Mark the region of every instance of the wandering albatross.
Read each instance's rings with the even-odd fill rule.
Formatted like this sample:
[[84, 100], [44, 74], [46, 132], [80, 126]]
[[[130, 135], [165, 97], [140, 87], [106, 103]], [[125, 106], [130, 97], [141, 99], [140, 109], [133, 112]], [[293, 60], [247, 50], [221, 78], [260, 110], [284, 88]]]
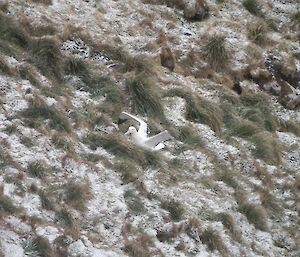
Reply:
[[133, 123], [134, 126], [130, 126], [128, 130], [125, 134], [125, 135], [129, 136], [132, 141], [136, 144], [146, 148], [149, 148], [153, 150], [158, 150], [163, 149], [165, 145], [162, 143], [172, 138], [168, 132], [166, 130], [154, 136], [150, 137], [147, 136], [147, 125], [144, 121], [133, 115], [126, 112], [122, 112], [119, 116], [118, 125], [119, 125], [129, 120]]

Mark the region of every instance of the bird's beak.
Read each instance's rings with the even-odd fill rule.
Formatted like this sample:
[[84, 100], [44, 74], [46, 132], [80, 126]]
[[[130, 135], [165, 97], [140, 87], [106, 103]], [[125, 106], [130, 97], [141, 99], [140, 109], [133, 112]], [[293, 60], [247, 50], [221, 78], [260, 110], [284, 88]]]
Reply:
[[128, 131], [123, 135], [127, 135], [125, 136], [130, 135], [130, 132]]

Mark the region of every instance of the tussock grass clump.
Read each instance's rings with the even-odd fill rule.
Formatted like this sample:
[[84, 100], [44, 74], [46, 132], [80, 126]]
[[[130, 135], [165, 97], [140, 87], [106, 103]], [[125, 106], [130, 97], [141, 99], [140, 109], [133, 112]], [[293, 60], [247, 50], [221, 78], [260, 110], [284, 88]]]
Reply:
[[55, 221], [57, 222], [64, 227], [73, 228], [75, 226], [75, 222], [73, 217], [72, 214], [66, 209], [64, 208], [56, 212], [55, 217]]
[[244, 138], [248, 138], [252, 136], [261, 130], [254, 124], [253, 123], [246, 120], [242, 120], [235, 124], [234, 123], [233, 128], [231, 134], [238, 137]]
[[85, 91], [90, 93], [93, 97], [106, 96], [106, 100], [114, 104], [115, 105], [124, 103], [124, 97], [122, 92], [115, 82], [108, 77], [99, 76], [92, 73], [90, 65], [84, 60], [73, 57], [70, 57], [65, 60], [64, 66], [64, 70], [66, 74], [76, 75], [81, 79], [84, 84], [77, 84], [77, 89]]
[[204, 48], [204, 53], [206, 57], [211, 64], [215, 66], [219, 66], [225, 62], [228, 58], [229, 56], [225, 46], [225, 37], [217, 35], [214, 35], [209, 38]]
[[221, 131], [223, 120], [223, 113], [217, 104], [211, 102], [199, 96], [193, 95], [189, 92], [181, 89], [172, 89], [167, 92], [165, 96], [176, 96], [184, 98], [186, 102], [186, 111], [185, 115], [188, 120], [205, 124], [209, 126], [212, 130], [218, 133]]
[[247, 29], [248, 29], [247, 33], [248, 39], [249, 39], [257, 44], [262, 44], [266, 42], [267, 25], [265, 21], [261, 20], [258, 21], [253, 23], [248, 24]]
[[68, 57], [64, 62], [64, 71], [66, 74], [70, 74], [79, 76], [80, 78], [87, 79], [91, 76], [89, 66], [87, 62], [81, 59], [74, 57]]
[[278, 122], [277, 118], [273, 115], [269, 102], [266, 96], [261, 94], [245, 94], [241, 96], [241, 103], [240, 114], [242, 117], [247, 119], [253, 122], [259, 127], [261, 127], [268, 131], [273, 132], [275, 132], [278, 127]]
[[70, 181], [63, 185], [65, 196], [65, 202], [67, 203], [76, 209], [80, 211], [85, 211], [86, 207], [86, 201], [90, 199], [92, 195], [90, 187], [90, 184], [87, 182], [78, 182], [74, 180], [70, 180]]
[[33, 147], [34, 146], [34, 142], [33, 141], [30, 137], [23, 136], [20, 138], [20, 142], [25, 146], [29, 148]]
[[210, 251], [218, 250], [223, 256], [227, 254], [227, 250], [224, 244], [220, 235], [215, 231], [211, 228], [207, 228], [200, 236], [200, 239], [204, 245], [205, 243]]
[[14, 71], [10, 68], [7, 62], [1, 54], [0, 56], [0, 74], [3, 73], [1, 74], [5, 74], [9, 76], [10, 76], [14, 75]]
[[114, 166], [114, 170], [119, 173], [121, 174], [121, 178], [124, 184], [129, 184], [127, 183], [133, 182], [138, 179], [138, 178], [141, 174], [141, 173], [137, 167], [131, 162], [127, 160], [123, 160], [125, 161], [117, 162]]
[[297, 123], [290, 119], [285, 121], [283, 120], [282, 120], [278, 123], [280, 123], [280, 131], [289, 132], [290, 132], [297, 136], [300, 136], [300, 124]]
[[233, 218], [230, 214], [223, 212], [217, 215], [218, 220], [222, 222], [223, 226], [229, 231], [232, 237], [236, 240], [241, 240], [241, 234], [235, 223]]
[[155, 256], [155, 253], [150, 251], [149, 247], [152, 246], [153, 246], [153, 242], [152, 242], [150, 237], [147, 235], [143, 233], [142, 234], [137, 237], [137, 238], [133, 240], [129, 240], [127, 237], [127, 235], [123, 237], [125, 237], [125, 242], [123, 250], [130, 256], [135, 257], [149, 257], [153, 256], [153, 253]]
[[22, 176], [21, 178], [17, 176], [18, 177], [14, 176], [7, 176], [4, 178], [5, 182], [13, 184], [17, 187], [17, 192], [15, 193], [22, 195], [26, 192], [26, 187], [23, 185], [22, 180]]
[[48, 193], [43, 190], [40, 190], [39, 189], [38, 194], [40, 198], [42, 208], [43, 208], [47, 210], [54, 210], [55, 208], [54, 204], [50, 198]]
[[48, 240], [41, 236], [37, 236], [32, 239], [32, 247], [30, 252], [36, 252], [38, 256], [48, 257], [52, 257], [54, 256], [54, 252]]
[[14, 205], [11, 199], [7, 196], [0, 194], [0, 215], [1, 213], [6, 214], [15, 214], [19, 212], [20, 210], [19, 208]]
[[142, 160], [143, 158], [141, 151], [138, 150], [136, 151], [133, 146], [127, 142], [119, 135], [107, 135], [103, 136], [98, 134], [99, 133], [90, 133], [84, 140], [92, 149], [96, 149], [98, 147], [102, 147], [112, 154], [119, 156], [121, 158], [125, 158], [137, 160]]
[[85, 82], [86, 88], [85, 86], [86, 91], [90, 92], [93, 97], [104, 96], [105, 96], [107, 101], [112, 103], [115, 105], [122, 104], [124, 100], [123, 98], [124, 98], [122, 91], [118, 88], [117, 84], [109, 78], [107, 77], [97, 77], [93, 79], [86, 79], [82, 80]]
[[161, 208], [162, 208], [168, 211], [170, 216], [173, 221], [179, 221], [181, 220], [184, 213], [184, 209], [180, 202], [176, 201], [172, 199], [173, 200], [162, 200], [161, 203]]
[[44, 37], [32, 41], [29, 46], [29, 48], [31, 59], [30, 57], [31, 62], [35, 64], [38, 69], [40, 70], [43, 75], [49, 78], [55, 79], [58, 81], [63, 81], [63, 66], [62, 57], [58, 41], [53, 38]]
[[59, 130], [60, 131], [71, 132], [71, 127], [68, 118], [63, 114], [53, 107], [48, 106], [48, 105], [41, 100], [37, 99], [35, 99], [29, 103], [29, 107], [25, 110], [21, 112], [21, 114], [24, 118], [29, 119], [29, 125], [33, 127], [37, 127], [41, 124], [40, 123], [39, 121], [44, 120], [49, 120], [49, 126], [53, 129]]
[[239, 204], [239, 211], [244, 214], [249, 222], [250, 223], [254, 225], [256, 229], [259, 229], [263, 231], [267, 231], [268, 227], [267, 226], [267, 217], [265, 212], [263, 208], [257, 205], [246, 202]]
[[29, 0], [35, 3], [37, 3], [47, 5], [52, 5], [52, 0]]
[[66, 135], [65, 135], [61, 133], [56, 133], [51, 137], [51, 141], [55, 146], [56, 147], [66, 151], [73, 151], [73, 148], [71, 142], [66, 139]]
[[256, 16], [262, 16], [261, 7], [260, 3], [256, 0], [244, 0], [243, 3], [242, 3], [245, 9], [252, 14]]
[[290, 18], [293, 24], [298, 25], [299, 27], [300, 23], [300, 11], [298, 11], [294, 13], [290, 16]]
[[10, 166], [14, 164], [14, 162], [8, 151], [3, 148], [0, 145], [0, 168], [3, 169], [8, 166]]
[[178, 139], [186, 144], [191, 146], [193, 147], [200, 148], [204, 147], [205, 143], [204, 142], [200, 137], [197, 131], [191, 127], [187, 126], [185, 126], [178, 128], [179, 133], [178, 138]]
[[255, 145], [255, 149], [253, 153], [255, 157], [261, 159], [270, 164], [274, 165], [278, 165], [281, 161], [281, 148], [277, 140], [268, 133], [264, 133], [262, 132], [257, 134], [256, 134], [252, 137], [252, 141]]
[[16, 22], [10, 17], [6, 16], [4, 13], [0, 12], [0, 25], [1, 23], [0, 30], [0, 39], [1, 39], [10, 43], [18, 47], [24, 48], [27, 47], [30, 41], [30, 38], [26, 31], [24, 30], [22, 26]]
[[152, 68], [153, 64], [151, 64], [149, 60], [147, 60], [146, 56], [142, 55], [140, 55], [134, 56], [127, 52], [123, 49], [121, 48], [117, 48], [110, 45], [104, 45], [106, 44], [96, 47], [96, 51], [99, 50], [102, 52], [106, 53], [111, 59], [119, 61], [121, 63], [116, 67], [119, 71], [124, 73], [134, 71], [138, 74], [144, 72], [142, 73], [151, 74], [152, 72]]
[[223, 181], [224, 183], [233, 188], [236, 189], [239, 185], [235, 177], [237, 175], [231, 170], [226, 169], [219, 172], [216, 175], [217, 180]]
[[149, 165], [154, 167], [160, 165], [161, 160], [159, 156], [155, 153], [151, 151], [146, 150], [134, 145], [129, 142], [124, 140], [124, 138], [117, 134], [115, 135], [112, 134], [103, 136], [96, 133], [90, 133], [83, 141], [88, 144], [92, 149], [96, 149], [98, 147], [102, 147], [112, 154], [124, 159], [133, 160], [140, 164], [143, 168]]
[[127, 207], [134, 213], [138, 214], [144, 212], [145, 210], [145, 209], [144, 205], [139, 196], [135, 191], [131, 190], [127, 190], [126, 192], [125, 190], [124, 196]]
[[37, 78], [37, 74], [36, 73], [32, 67], [28, 65], [23, 65], [19, 67], [18, 66], [18, 71], [20, 76], [22, 79], [27, 80], [34, 86], [38, 88], [42, 87], [41, 86], [41, 84]]
[[10, 124], [12, 125], [7, 125], [9, 126], [5, 127], [4, 131], [9, 134], [9, 135], [14, 134], [18, 132], [18, 127], [14, 124]]
[[40, 179], [45, 179], [47, 175], [47, 168], [45, 168], [45, 164], [44, 161], [33, 161], [35, 162], [30, 162], [27, 167], [26, 171], [30, 176], [39, 178]]
[[128, 91], [131, 96], [133, 103], [133, 109], [134, 111], [143, 115], [150, 115], [150, 116], [163, 118], [164, 116], [163, 108], [161, 104], [159, 95], [157, 91], [158, 90], [150, 80], [140, 75], [126, 81], [126, 87]]
[[0, 10], [4, 12], [6, 12], [7, 11], [9, 6], [8, 1], [3, 0], [5, 1], [2, 0], [0, 3]]
[[85, 153], [81, 155], [83, 158], [89, 162], [97, 163], [98, 162], [102, 160], [104, 158], [101, 156], [96, 154], [90, 153]]
[[263, 188], [260, 187], [255, 190], [259, 193], [262, 206], [266, 208], [268, 212], [269, 215], [276, 218], [280, 216], [283, 212], [282, 208], [278, 199], [274, 196], [267, 190]]

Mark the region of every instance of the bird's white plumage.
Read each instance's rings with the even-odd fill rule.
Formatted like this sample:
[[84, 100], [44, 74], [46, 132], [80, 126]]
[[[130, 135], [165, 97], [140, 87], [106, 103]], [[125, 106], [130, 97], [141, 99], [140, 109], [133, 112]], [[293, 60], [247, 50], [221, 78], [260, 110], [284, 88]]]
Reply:
[[122, 112], [119, 117], [119, 124], [129, 120], [134, 124], [134, 126], [130, 126], [128, 130], [128, 131], [124, 134], [129, 136], [133, 142], [143, 147], [152, 149], [153, 150], [159, 150], [163, 148], [164, 148], [164, 146], [163, 142], [168, 140], [172, 138], [168, 132], [169, 131], [164, 131], [156, 135], [151, 137], [147, 137], [147, 125], [144, 121], [133, 115], [126, 112]]

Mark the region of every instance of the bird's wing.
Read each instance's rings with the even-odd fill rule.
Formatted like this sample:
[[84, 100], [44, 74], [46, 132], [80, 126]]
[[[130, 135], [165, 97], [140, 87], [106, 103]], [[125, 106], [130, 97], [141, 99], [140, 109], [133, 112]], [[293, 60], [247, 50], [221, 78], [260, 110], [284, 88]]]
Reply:
[[159, 143], [163, 142], [172, 138], [168, 131], [164, 131], [156, 135], [149, 138], [145, 141], [145, 145], [149, 147], [154, 147], [158, 145]]
[[147, 135], [147, 125], [144, 121], [133, 115], [126, 112], [121, 112], [121, 114], [119, 116], [118, 125], [119, 125], [127, 121], [127, 120], [131, 120], [138, 129], [138, 133], [146, 137]]

